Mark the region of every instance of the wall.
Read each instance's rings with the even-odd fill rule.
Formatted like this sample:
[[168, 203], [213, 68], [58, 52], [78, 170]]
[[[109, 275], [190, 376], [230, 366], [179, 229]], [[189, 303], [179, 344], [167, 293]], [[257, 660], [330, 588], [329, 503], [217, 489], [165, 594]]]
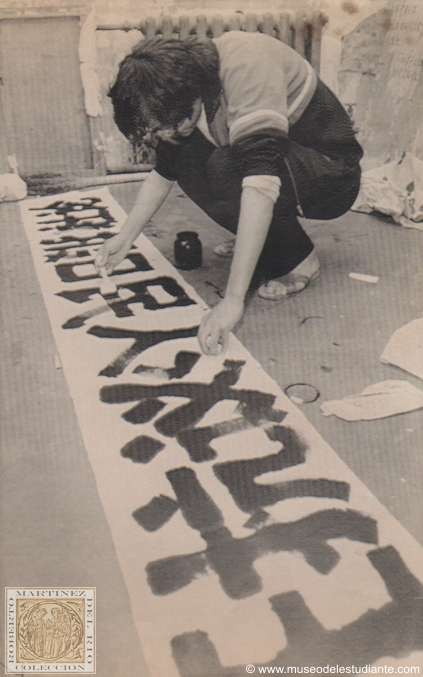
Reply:
[[78, 47], [80, 34], [78, 16], [57, 16], [30, 20], [18, 19], [0, 21], [0, 37], [2, 89], [2, 97], [7, 128], [7, 137], [11, 151], [18, 159], [20, 173], [25, 176], [43, 173], [57, 173], [92, 169], [92, 161], [88, 120], [84, 110], [84, 100], [78, 55]]
[[83, 3], [76, 0], [0, 0], [0, 16], [2, 9], [24, 10], [40, 8], [54, 8], [59, 11], [74, 6], [84, 5], [94, 10], [99, 20], [112, 23], [137, 20], [141, 16], [158, 16], [164, 12], [171, 14], [183, 13], [188, 15], [210, 10], [222, 13], [234, 11], [248, 12], [281, 11], [285, 9], [297, 9], [302, 6], [312, 9], [322, 9], [328, 17], [328, 22], [324, 28], [322, 46], [322, 63], [321, 70], [324, 80], [337, 92], [337, 68], [339, 64], [341, 51], [341, 38], [370, 15], [386, 6], [390, 0], [246, 0], [196, 0], [118, 0], [87, 0]]
[[423, 126], [421, 112], [423, 108], [423, 75], [422, 70], [423, 48], [423, 5], [420, 0], [396, 0], [392, 5], [370, 16], [343, 38], [342, 56], [339, 71], [339, 96], [353, 119], [365, 152], [363, 166], [367, 169], [400, 159], [407, 150], [423, 159]]
[[[238, 0], [144, 0], [141, 5], [138, 0], [88, 0], [86, 6], [91, 12], [89, 19], [93, 25], [84, 27], [87, 38], [80, 53], [86, 96], [86, 106], [94, 121], [94, 149], [101, 154], [110, 132], [99, 124], [103, 109], [109, 102], [97, 94], [99, 76], [103, 91], [107, 88], [106, 77], [110, 79], [119, 59], [134, 41], [132, 32], [111, 31], [108, 37], [97, 37], [95, 46], [92, 37], [94, 24], [119, 25], [132, 24], [147, 16], [159, 17], [164, 13], [173, 15], [182, 13], [191, 16], [210, 11], [223, 15], [236, 11], [261, 13], [265, 11], [276, 12], [291, 8], [323, 9], [329, 19], [323, 30], [321, 50], [321, 77], [339, 97], [351, 114], [365, 149], [367, 166], [379, 164], [399, 156], [407, 149], [422, 157], [422, 132], [417, 111], [422, 102], [420, 93], [422, 83], [415, 79], [419, 64], [416, 54], [421, 45], [421, 33], [418, 28], [412, 33], [391, 26], [389, 16], [399, 15], [413, 5], [421, 14], [423, 5], [420, 0], [269, 0], [244, 0], [241, 4]], [[46, 10], [51, 7], [60, 12], [78, 4], [75, 0], [0, 0], [0, 15], [9, 9], [34, 12]], [[105, 69], [96, 67], [97, 49], [104, 53], [111, 48], [114, 62]], [[407, 88], [404, 77], [397, 76], [400, 69], [410, 73]], [[110, 43], [116, 40], [117, 50]], [[398, 125], [399, 118], [407, 123]], [[122, 153], [130, 152], [126, 145]], [[411, 35], [412, 47], [407, 43]], [[112, 33], [124, 35], [112, 37]]]
[[399, 0], [394, 6], [389, 26], [381, 51], [378, 72], [360, 132], [362, 143], [366, 150], [367, 167], [376, 166], [401, 158], [406, 150], [423, 159], [423, 4], [420, 0]]

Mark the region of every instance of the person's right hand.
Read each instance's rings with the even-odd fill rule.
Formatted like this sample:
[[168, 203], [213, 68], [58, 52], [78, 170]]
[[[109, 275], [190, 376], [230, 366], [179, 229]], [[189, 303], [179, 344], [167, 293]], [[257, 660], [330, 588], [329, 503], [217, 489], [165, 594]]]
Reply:
[[100, 268], [105, 268], [107, 274], [110, 275], [116, 267], [127, 255], [133, 243], [122, 238], [118, 232], [118, 234], [107, 240], [99, 249], [94, 263], [98, 273]]

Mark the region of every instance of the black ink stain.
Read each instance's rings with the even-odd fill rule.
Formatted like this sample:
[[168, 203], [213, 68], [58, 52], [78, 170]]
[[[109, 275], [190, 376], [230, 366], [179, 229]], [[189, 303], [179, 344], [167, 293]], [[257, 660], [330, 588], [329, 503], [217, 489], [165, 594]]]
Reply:
[[[396, 549], [392, 545], [368, 552], [367, 557], [384, 582], [392, 600], [377, 610], [370, 609], [359, 618], [338, 630], [326, 630], [312, 614], [297, 590], [272, 596], [269, 601], [283, 627], [287, 642], [287, 647], [278, 652], [275, 659], [262, 666], [285, 669], [289, 666], [298, 668], [307, 667], [323, 668], [328, 665], [365, 667], [386, 656], [401, 658], [423, 649], [423, 586], [408, 569]], [[222, 666], [215, 648], [205, 632], [198, 631], [175, 636], [171, 642], [173, 655], [181, 677], [245, 677], [246, 665], [231, 667]]]
[[105, 305], [101, 305], [96, 308], [79, 315], [71, 318], [61, 325], [63, 329], [75, 329], [80, 328], [85, 325], [85, 321], [92, 318], [109, 311], [114, 297], [112, 298], [109, 296], [104, 295], [104, 300], [108, 303]]
[[[106, 228], [110, 228], [117, 223], [110, 214], [107, 206], [103, 206], [100, 198], [90, 197], [83, 201], [56, 201], [42, 210], [35, 208], [30, 208], [30, 210], [39, 212], [38, 218], [43, 217], [45, 210], [55, 211], [56, 218], [60, 217], [61, 223], [56, 224], [56, 229], [64, 231], [80, 227], [85, 228], [89, 227], [95, 229]], [[98, 214], [94, 217], [87, 217], [85, 213], [89, 210], [97, 210]], [[54, 214], [49, 213], [48, 216], [54, 219]], [[75, 217], [74, 213], [78, 214]]]
[[154, 498], [146, 505], [133, 512], [132, 515], [137, 523], [149, 532], [153, 532], [159, 529], [167, 523], [179, 508], [178, 503], [173, 499], [164, 495], [159, 496]]
[[141, 463], [145, 464], [152, 460], [157, 454], [165, 448], [165, 445], [161, 442], [148, 436], [142, 435], [127, 443], [121, 450], [121, 454], [124, 458], [128, 458], [137, 463]]
[[69, 248], [64, 247], [54, 252], [50, 252], [47, 254], [46, 263], [52, 262], [54, 263], [62, 259], [68, 258], [71, 252], [73, 258], [89, 258], [92, 262], [92, 257], [90, 253], [87, 249], [76, 249], [73, 251]]
[[[210, 445], [211, 440], [219, 436], [261, 425], [264, 422], [283, 420], [287, 413], [272, 407], [277, 396], [256, 391], [233, 389], [239, 378], [244, 362], [240, 361], [226, 360], [222, 371], [215, 376], [210, 384], [189, 382], [174, 384], [165, 384], [157, 386], [130, 384], [122, 384], [115, 386], [106, 386], [100, 391], [101, 400], [112, 404], [138, 400], [142, 402], [149, 400], [156, 401], [163, 396], [188, 398], [189, 402], [181, 405], [156, 420], [155, 427], [161, 434], [171, 437], [176, 437], [178, 441], [186, 450], [194, 462], [208, 461], [216, 457], [216, 452]], [[204, 428], [193, 428], [216, 403], [225, 399], [238, 401], [237, 410], [243, 414], [242, 418], [223, 422]], [[269, 435], [277, 434], [269, 431]]]
[[[274, 400], [267, 400], [263, 407], [263, 393], [253, 392], [247, 396], [247, 402], [240, 402], [236, 410], [243, 413], [242, 417], [217, 423], [211, 426], [200, 428], [194, 428], [190, 427], [178, 432], [176, 436], [178, 441], [188, 452], [191, 459], [197, 462], [204, 460], [210, 460], [216, 457], [217, 455], [210, 445], [213, 439], [243, 431], [260, 426], [262, 423], [270, 421], [282, 421], [287, 414], [280, 410], [276, 410], [272, 407]], [[245, 397], [246, 393], [244, 390], [243, 394]]]
[[270, 514], [260, 508], [254, 512], [244, 525], [245, 528], [253, 529], [256, 530], [262, 527], [270, 518]]
[[157, 398], [149, 398], [141, 401], [134, 407], [122, 415], [122, 418], [128, 422], [135, 424], [143, 424], [152, 420], [156, 415], [159, 412], [167, 405]]
[[207, 574], [207, 562], [205, 556], [201, 553], [159, 560], [147, 565], [146, 569], [149, 585], [155, 595], [164, 595], [171, 594], [187, 586], [199, 576]]
[[298, 326], [300, 327], [305, 324], [308, 320], [313, 319], [325, 319], [321, 316], [307, 316], [300, 322]]
[[161, 396], [187, 397], [190, 402], [181, 406], [159, 419], [155, 426], [158, 431], [167, 436], [174, 436], [181, 430], [197, 422], [219, 401], [223, 399], [234, 399], [235, 393], [243, 391], [231, 391], [231, 386], [235, 384], [239, 378], [242, 366], [246, 363], [226, 360], [224, 364], [224, 369], [215, 376], [211, 384], [193, 383], [164, 384], [159, 386], [128, 384], [121, 384], [114, 386], [104, 386], [100, 392], [101, 400], [112, 404], [136, 400], [155, 399]]
[[[65, 329], [70, 329], [82, 327], [86, 321], [109, 309], [113, 311], [116, 317], [130, 317], [135, 315], [129, 306], [142, 303], [145, 309], [154, 311], [171, 307], [187, 306], [195, 304], [173, 278], [162, 277], [151, 280], [132, 283], [125, 283], [117, 285], [118, 290], [126, 289], [134, 294], [125, 300], [121, 299], [117, 292], [103, 296], [108, 305], [92, 309], [71, 318], [61, 326]], [[57, 295], [77, 303], [82, 303], [90, 298], [94, 294], [100, 294], [100, 287], [76, 290], [60, 292]], [[173, 296], [174, 300], [166, 303], [159, 303], [147, 288], [152, 286], [157, 286], [165, 290], [169, 295]]]
[[[95, 270], [91, 274], [85, 275], [78, 275], [77, 273], [78, 267], [87, 265], [87, 263], [83, 261], [79, 262], [61, 263], [55, 266], [56, 272], [63, 283], [70, 283], [79, 282], [98, 278], [98, 274]], [[129, 270], [123, 270], [115, 269], [110, 276], [114, 276], [138, 272], [145, 272], [151, 270], [153, 270], [147, 260], [139, 253], [129, 253], [126, 258], [134, 265], [134, 268]], [[165, 280], [167, 279], [172, 280], [172, 278], [162, 278]], [[138, 283], [141, 284], [147, 285], [147, 283]], [[154, 284], [153, 280], [150, 284]], [[129, 287], [130, 289], [130, 285], [125, 285]]]
[[56, 294], [56, 295], [66, 299], [74, 303], [82, 304], [86, 302], [91, 299], [93, 295], [100, 293], [99, 286], [97, 287], [88, 288], [73, 290], [66, 290]]
[[[265, 526], [252, 535], [241, 539], [235, 539], [224, 525], [222, 513], [214, 502], [201, 486], [193, 470], [188, 468], [179, 468], [167, 473], [183, 516], [189, 526], [199, 532], [207, 545], [206, 551], [189, 555], [180, 555], [149, 563], [146, 568], [149, 584], [154, 594], [166, 595], [185, 586], [198, 575], [200, 563], [202, 567], [206, 565], [216, 572], [223, 590], [231, 599], [241, 599], [259, 592], [262, 587], [261, 580], [253, 565], [257, 559], [267, 554], [285, 551], [301, 551], [308, 564], [321, 574], [327, 575], [339, 561], [340, 557], [337, 551], [326, 542], [331, 539], [342, 538], [368, 543], [377, 543], [377, 524], [374, 520], [355, 511], [334, 509], [317, 512], [295, 522]], [[185, 573], [178, 579], [180, 570]], [[189, 575], [192, 560], [194, 564]]]
[[[137, 331], [125, 330], [112, 327], [108, 327], [94, 326], [87, 331], [88, 334], [101, 338], [114, 339], [125, 339], [132, 338], [134, 342], [131, 347], [124, 351], [98, 374], [109, 377], [116, 377], [122, 373], [125, 369], [136, 357], [149, 348], [166, 341], [182, 338], [186, 338], [196, 336], [198, 331], [198, 325], [193, 327], [159, 331]], [[115, 396], [103, 388], [101, 391], [101, 397], [110, 398]], [[120, 390], [116, 393], [116, 397], [120, 398]], [[115, 400], [110, 400], [110, 403], [115, 403]], [[109, 401], [107, 398], [101, 401]], [[136, 397], [132, 399], [140, 399]]]
[[186, 449], [191, 459], [195, 462], [199, 462], [211, 460], [217, 457], [216, 451], [210, 445], [213, 439], [232, 434], [253, 428], [253, 424], [243, 417], [215, 424], [209, 427], [197, 428], [189, 427], [177, 432], [176, 437], [178, 443]]
[[[41, 243], [46, 253], [60, 251], [64, 249], [77, 249], [83, 246], [98, 246], [115, 235], [107, 231], [98, 230], [100, 231], [90, 234], [75, 233], [71, 235], [61, 234], [57, 234], [54, 238], [41, 240]], [[134, 252], [138, 250], [133, 248]]]
[[193, 368], [200, 358], [200, 353], [185, 351], [179, 351], [175, 357], [174, 366], [167, 369], [160, 367], [149, 367], [141, 365], [137, 366], [133, 371], [133, 373], [150, 375], [155, 377], [169, 380], [180, 379], [191, 372]]
[[280, 482], [267, 485], [254, 483], [255, 478], [266, 473], [282, 470], [305, 462], [307, 446], [294, 429], [282, 426], [275, 426], [265, 431], [270, 440], [282, 442], [282, 449], [277, 453], [258, 458], [221, 463], [213, 466], [214, 473], [218, 478], [229, 490], [237, 506], [243, 511], [253, 513], [261, 507], [273, 505], [282, 500], [307, 496], [314, 497], [338, 499], [348, 501], [350, 488], [348, 483], [320, 478], [316, 479], [299, 479], [288, 482]]
[[[213, 644], [209, 639], [207, 633], [197, 630], [197, 631], [183, 634], [175, 637], [171, 640], [172, 654], [178, 669], [180, 677], [224, 677], [240, 677], [242, 671], [236, 672], [232, 670], [229, 672], [223, 668], [220, 662], [218, 654]], [[243, 677], [247, 674], [244, 667]]]

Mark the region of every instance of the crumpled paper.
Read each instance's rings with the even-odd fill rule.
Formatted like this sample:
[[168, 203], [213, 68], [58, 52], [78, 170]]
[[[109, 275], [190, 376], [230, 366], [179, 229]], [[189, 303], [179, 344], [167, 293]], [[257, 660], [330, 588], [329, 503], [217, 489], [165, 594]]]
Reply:
[[407, 152], [402, 160], [390, 163], [363, 173], [361, 179], [360, 193], [351, 209], [358, 212], [371, 213], [375, 211], [392, 217], [396, 222], [405, 227], [418, 229], [423, 231], [423, 162], [418, 158]]
[[386, 417], [415, 410], [423, 407], [423, 392], [405, 380], [387, 380], [367, 387], [359, 394], [345, 397], [340, 400], [325, 401], [320, 407], [325, 416], [334, 415], [347, 421], [372, 420]]
[[0, 174], [0, 202], [15, 201], [23, 199], [27, 196], [27, 184], [16, 174], [14, 173]]
[[418, 318], [408, 323], [399, 329], [395, 331], [385, 348], [380, 358], [383, 363], [389, 363], [399, 367], [423, 380], [423, 318]]

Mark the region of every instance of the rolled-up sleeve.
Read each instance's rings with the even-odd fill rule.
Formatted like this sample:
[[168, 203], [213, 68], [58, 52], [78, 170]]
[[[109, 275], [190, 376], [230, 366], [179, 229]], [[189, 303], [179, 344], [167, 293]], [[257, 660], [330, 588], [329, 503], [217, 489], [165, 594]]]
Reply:
[[255, 134], [242, 139], [237, 142], [233, 145], [231, 150], [239, 172], [243, 177], [247, 176], [260, 175], [280, 176], [281, 163], [288, 149], [289, 142], [287, 138], [281, 138], [272, 136], [268, 133]]
[[276, 203], [280, 193], [281, 181], [278, 177], [266, 175], [251, 175], [244, 178], [242, 182], [242, 188], [253, 188], [260, 193], [271, 199], [273, 203]]

